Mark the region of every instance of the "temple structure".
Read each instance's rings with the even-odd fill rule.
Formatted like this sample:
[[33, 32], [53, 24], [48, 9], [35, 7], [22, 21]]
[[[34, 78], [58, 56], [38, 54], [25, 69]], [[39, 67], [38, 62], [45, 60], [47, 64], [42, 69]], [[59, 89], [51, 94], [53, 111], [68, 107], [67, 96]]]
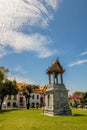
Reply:
[[44, 114], [47, 115], [71, 115], [72, 113], [70, 107], [69, 109], [68, 98], [68, 91], [65, 86], [63, 82], [63, 74], [65, 71], [61, 65], [58, 59], [57, 60], [53, 62], [49, 68], [47, 69], [46, 74], [47, 74], [49, 79], [49, 83], [48, 83], [45, 95], [45, 103]]

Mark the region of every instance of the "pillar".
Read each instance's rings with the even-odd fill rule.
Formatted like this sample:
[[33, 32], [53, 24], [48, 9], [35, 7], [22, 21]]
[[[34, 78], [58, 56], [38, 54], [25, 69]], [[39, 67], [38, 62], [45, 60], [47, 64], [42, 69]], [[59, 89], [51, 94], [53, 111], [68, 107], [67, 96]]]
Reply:
[[63, 77], [61, 72], [60, 74], [61, 80], [61, 84], [63, 84]]
[[55, 73], [53, 73], [53, 84], [55, 84]]
[[51, 84], [51, 76], [52, 75], [48, 74], [49, 78], [49, 84]]
[[58, 84], [58, 76], [59, 75], [55, 74], [55, 84]]
[[56, 82], [58, 85], [58, 75], [56, 75]]

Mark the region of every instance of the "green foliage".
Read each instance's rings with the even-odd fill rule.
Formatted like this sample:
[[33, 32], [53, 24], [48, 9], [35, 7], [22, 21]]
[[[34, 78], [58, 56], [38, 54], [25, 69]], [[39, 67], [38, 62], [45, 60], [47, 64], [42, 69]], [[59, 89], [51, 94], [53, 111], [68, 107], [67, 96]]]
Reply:
[[16, 83], [14, 81], [6, 80], [4, 84], [5, 89], [6, 91], [6, 95], [16, 95], [18, 93], [18, 89]]
[[76, 108], [78, 104], [77, 100], [74, 100], [74, 104], [73, 102], [72, 107], [75, 107]]
[[6, 88], [4, 85], [7, 75], [8, 71], [9, 70], [1, 66], [0, 69], [0, 108], [1, 110], [2, 103], [4, 99], [4, 96], [6, 96], [6, 91], [7, 93]]
[[10, 95], [14, 95], [18, 93], [18, 89], [16, 85], [16, 81], [15, 80], [11, 81], [7, 79], [7, 77], [8, 69], [4, 68], [5, 67], [0, 67], [0, 110], [2, 108], [2, 104], [5, 96]]
[[87, 103], [87, 92], [84, 92], [83, 97], [83, 98], [85, 102], [86, 105]]
[[87, 92], [84, 92], [83, 97], [85, 99], [87, 99]]
[[85, 92], [75, 91], [73, 94], [79, 95], [83, 95], [84, 93]]
[[30, 94], [32, 93], [32, 86], [30, 85], [28, 86], [26, 86], [26, 92]]
[[0, 84], [6, 79], [7, 75], [7, 74], [9, 71], [9, 70], [1, 66], [0, 69]]

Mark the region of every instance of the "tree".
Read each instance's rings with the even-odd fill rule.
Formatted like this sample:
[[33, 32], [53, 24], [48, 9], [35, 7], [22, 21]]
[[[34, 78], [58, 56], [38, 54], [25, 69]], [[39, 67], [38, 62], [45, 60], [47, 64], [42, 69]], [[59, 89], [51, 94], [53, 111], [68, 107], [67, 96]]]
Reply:
[[0, 110], [2, 108], [2, 104], [4, 100], [4, 98], [8, 95], [14, 95], [18, 93], [18, 89], [16, 85], [16, 81], [15, 80], [11, 81], [7, 79], [7, 75], [8, 69], [3, 68], [5, 67], [0, 67]]
[[36, 85], [27, 85], [25, 89], [24, 93], [26, 100], [26, 108], [29, 109], [30, 107], [30, 100], [31, 94], [35, 89], [40, 88]]
[[77, 91], [72, 94], [82, 95], [83, 98], [81, 99], [81, 103], [84, 107], [85, 104], [87, 104], [87, 92], [81, 92]]
[[83, 95], [84, 92], [76, 91], [72, 94], [79, 95]]
[[9, 72], [9, 70], [5, 68], [2, 66], [0, 68], [0, 86], [7, 77], [7, 73]]
[[84, 92], [83, 97], [85, 104], [87, 104], [87, 92]]
[[4, 98], [8, 95], [16, 95], [18, 92], [19, 91], [17, 87], [15, 82], [13, 81], [15, 80], [11, 81], [7, 79], [6, 79], [2, 86], [0, 93], [0, 101], [1, 99], [0, 110], [2, 108], [2, 104], [4, 100]]
[[8, 71], [9, 70], [1, 66], [0, 69], [0, 109], [1, 109], [3, 101], [4, 100], [3, 95], [6, 95], [5, 93], [7, 92], [5, 91], [4, 90], [4, 82], [7, 76]]

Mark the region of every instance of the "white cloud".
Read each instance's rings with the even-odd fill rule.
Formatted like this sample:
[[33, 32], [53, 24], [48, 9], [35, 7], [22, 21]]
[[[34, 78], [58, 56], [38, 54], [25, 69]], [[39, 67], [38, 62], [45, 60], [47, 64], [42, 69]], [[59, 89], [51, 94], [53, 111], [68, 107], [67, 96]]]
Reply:
[[30, 79], [17, 75], [9, 75], [8, 78], [10, 80], [14, 80], [14, 78], [17, 82], [18, 83], [26, 83], [35, 84], [34, 81], [33, 81]]
[[20, 74], [23, 75], [27, 73], [20, 65], [19, 65], [15, 67], [14, 71], [15, 71]]
[[46, 0], [44, 1], [54, 9], [58, 8], [57, 7], [57, 2], [61, 1], [59, 0]]
[[5, 46], [0, 45], [0, 58], [7, 54], [7, 52], [4, 47]]
[[27, 73], [22, 67], [21, 65], [17, 65], [14, 69], [13, 67], [10, 73], [9, 73], [7, 77], [9, 78], [7, 79], [14, 80], [14, 79], [18, 82], [25, 83], [29, 83], [34, 84], [34, 81], [29, 78], [25, 77], [25, 76]]
[[87, 51], [86, 51], [82, 53], [79, 55], [82, 56], [87, 55]]
[[45, 2], [44, 2], [41, 0], [0, 0], [0, 45], [4, 47], [0, 50], [0, 56], [7, 54], [7, 52], [6, 47], [10, 47], [16, 52], [20, 52], [25, 50], [30, 51], [35, 51], [39, 57], [47, 57], [52, 55], [56, 52], [54, 51], [52, 52], [48, 47], [49, 42], [48, 37], [47, 37], [36, 32], [35, 34], [30, 34], [26, 35], [26, 34], [20, 31], [19, 33], [19, 29], [21, 27], [22, 29], [25, 24], [29, 27], [37, 26], [42, 28], [46, 27], [45, 28], [49, 25], [49, 21], [52, 20], [53, 17], [51, 16], [53, 15], [51, 10], [49, 10], [49, 7], [53, 9], [54, 10], [56, 9], [58, 5], [57, 2], [59, 3], [60, 0], [53, 0], [55, 1], [49, 0], [45, 0]]
[[83, 60], [81, 60], [74, 62], [68, 65], [71, 67], [82, 64], [87, 63], [87, 59]]

